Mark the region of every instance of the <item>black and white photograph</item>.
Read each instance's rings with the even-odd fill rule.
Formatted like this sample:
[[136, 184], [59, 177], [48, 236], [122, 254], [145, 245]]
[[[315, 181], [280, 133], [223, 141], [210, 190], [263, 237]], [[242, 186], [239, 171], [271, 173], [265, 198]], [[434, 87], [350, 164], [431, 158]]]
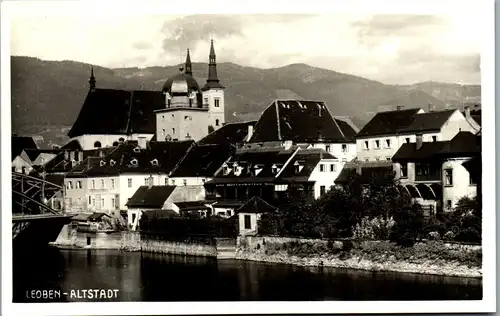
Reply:
[[4, 314], [73, 315], [224, 313], [321, 312], [326, 313], [404, 312], [494, 312], [496, 304], [495, 275], [495, 131], [493, 1], [407, 1], [374, 1], [289, 3], [281, 1], [252, 3], [212, 1], [164, 2], [26, 1], [2, 2], [2, 125], [2, 294]]

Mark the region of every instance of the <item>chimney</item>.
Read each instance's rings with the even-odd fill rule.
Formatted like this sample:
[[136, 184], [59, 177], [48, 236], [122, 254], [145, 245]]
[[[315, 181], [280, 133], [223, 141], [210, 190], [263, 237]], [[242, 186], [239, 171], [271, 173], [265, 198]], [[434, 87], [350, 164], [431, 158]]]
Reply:
[[359, 175], [363, 174], [362, 173], [362, 166], [360, 162], [358, 162], [358, 164], [356, 166], [356, 173]]
[[465, 106], [464, 108], [465, 112], [465, 116], [466, 118], [470, 118], [470, 113], [471, 109], [470, 106]]
[[248, 126], [248, 130], [247, 135], [246, 142], [250, 141], [250, 140], [253, 135], [254, 130], [254, 126], [250, 124]]
[[423, 138], [422, 134], [417, 134], [416, 137], [416, 150], [419, 150], [422, 146]]
[[147, 145], [147, 142], [145, 137], [138, 137], [138, 146], [142, 149], [146, 149]]
[[84, 160], [83, 155], [83, 151], [78, 151], [78, 161], [82, 162]]

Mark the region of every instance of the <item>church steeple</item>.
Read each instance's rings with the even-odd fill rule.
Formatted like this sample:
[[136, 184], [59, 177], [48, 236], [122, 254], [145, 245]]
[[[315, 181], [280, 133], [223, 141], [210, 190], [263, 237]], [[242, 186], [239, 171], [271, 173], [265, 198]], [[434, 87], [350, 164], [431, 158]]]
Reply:
[[191, 62], [189, 49], [187, 49], [187, 54], [185, 64], [185, 74], [192, 76], [192, 66]]
[[93, 65], [91, 68], [91, 75], [89, 81], [89, 86], [90, 90], [94, 90], [96, 87], [96, 80], [94, 76]]
[[203, 91], [208, 90], [214, 88], [224, 89], [224, 86], [221, 85], [218, 78], [217, 73], [216, 56], [214, 47], [213, 38], [211, 41], [211, 45], [209, 57], [209, 67], [208, 78], [205, 85], [202, 89]]

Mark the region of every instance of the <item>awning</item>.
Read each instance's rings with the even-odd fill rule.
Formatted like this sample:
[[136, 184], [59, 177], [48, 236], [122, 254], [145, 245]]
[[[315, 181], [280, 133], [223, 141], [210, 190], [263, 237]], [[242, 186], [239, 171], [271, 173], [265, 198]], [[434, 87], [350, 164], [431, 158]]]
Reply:
[[421, 198], [421, 196], [419, 192], [414, 185], [406, 185], [406, 188], [410, 194], [411, 197], [414, 198]]
[[429, 185], [425, 184], [417, 184], [416, 187], [420, 193], [421, 197], [426, 200], [436, 200], [437, 197], [435, 195], [433, 191]]

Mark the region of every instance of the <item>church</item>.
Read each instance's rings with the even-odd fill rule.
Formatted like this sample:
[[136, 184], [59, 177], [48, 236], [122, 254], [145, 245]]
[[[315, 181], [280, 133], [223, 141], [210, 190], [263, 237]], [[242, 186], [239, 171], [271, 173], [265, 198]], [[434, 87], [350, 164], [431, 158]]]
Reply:
[[89, 84], [89, 91], [77, 119], [68, 134], [72, 143], [77, 142], [82, 150], [90, 150], [99, 148], [116, 146], [125, 141], [137, 141], [142, 144], [154, 139], [158, 141], [177, 141], [192, 140], [197, 141], [223, 126], [225, 122], [225, 112], [224, 87], [218, 80], [215, 47], [212, 39], [209, 56], [209, 73], [205, 84], [201, 89], [193, 75], [190, 55], [188, 49], [185, 65], [179, 69], [179, 73], [167, 79], [161, 91], [101, 89], [96, 87], [96, 80], [92, 69]]

